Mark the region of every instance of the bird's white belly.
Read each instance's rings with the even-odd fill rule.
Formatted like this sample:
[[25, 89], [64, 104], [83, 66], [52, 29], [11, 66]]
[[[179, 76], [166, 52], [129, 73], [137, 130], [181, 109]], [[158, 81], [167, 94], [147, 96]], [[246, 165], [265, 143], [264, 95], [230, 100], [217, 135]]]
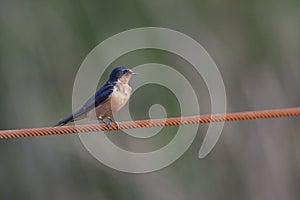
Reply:
[[130, 96], [132, 88], [127, 84], [122, 84], [124, 85], [119, 85], [114, 88], [114, 90], [111, 95], [108, 99], [101, 103], [95, 108], [91, 110], [91, 111], [87, 113], [87, 117], [94, 120], [98, 119], [99, 117], [104, 118], [109, 117], [113, 114], [112, 113], [119, 111], [127, 102]]
[[130, 86], [126, 84], [115, 88], [111, 96], [111, 109], [113, 113], [119, 111], [127, 102], [130, 96], [132, 90]]

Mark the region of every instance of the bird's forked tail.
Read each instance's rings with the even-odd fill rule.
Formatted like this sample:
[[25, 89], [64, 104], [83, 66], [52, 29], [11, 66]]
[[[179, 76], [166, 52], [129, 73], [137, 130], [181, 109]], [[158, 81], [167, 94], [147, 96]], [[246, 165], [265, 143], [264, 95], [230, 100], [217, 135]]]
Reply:
[[74, 118], [72, 114], [71, 115], [64, 119], [58, 122], [55, 126], [62, 126], [70, 122], [74, 121]]

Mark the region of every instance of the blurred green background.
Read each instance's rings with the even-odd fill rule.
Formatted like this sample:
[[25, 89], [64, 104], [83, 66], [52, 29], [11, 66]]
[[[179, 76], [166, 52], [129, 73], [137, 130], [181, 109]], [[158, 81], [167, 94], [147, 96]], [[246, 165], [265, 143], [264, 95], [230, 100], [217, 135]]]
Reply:
[[[102, 41], [115, 34], [135, 27], [153, 26], [169, 28], [185, 33], [202, 44], [215, 61], [223, 77], [227, 94], [229, 112], [300, 106], [300, 72], [300, 2], [293, 0], [240, 1], [230, 0], [180, 0], [148, 1], [144, 0], [126, 1], [63, 1], [1, 0], [0, 5], [0, 81], [1, 88], [0, 109], [1, 116], [0, 129], [8, 129], [50, 126], [71, 112], [73, 82], [80, 65], [89, 52]], [[25, 200], [54, 199], [228, 199], [300, 199], [300, 127], [299, 118], [286, 118], [226, 123], [221, 138], [209, 156], [200, 161], [197, 156], [207, 125], [201, 125], [197, 136], [192, 145], [182, 157], [170, 166], [155, 172], [136, 175], [123, 173], [110, 169], [94, 159], [82, 145], [77, 135], [52, 136], [4, 140], [0, 140], [0, 199], [20, 199]], [[131, 53], [120, 58], [110, 66], [121, 65], [133, 66], [149, 62], [165, 63], [175, 67], [189, 65], [177, 57], [161, 51], [146, 50]], [[171, 94], [160, 92], [153, 94], [153, 98], [161, 97], [169, 115], [178, 115], [178, 107]], [[210, 113], [209, 95], [203, 82], [198, 87], [199, 99], [202, 113]], [[163, 136], [177, 129], [173, 127], [162, 131], [159, 137], [152, 141], [153, 147], [159, 142], [167, 142], [173, 135]], [[147, 118], [149, 111], [136, 109], [132, 112], [133, 118]], [[137, 93], [132, 99], [136, 102], [144, 102], [143, 95]], [[191, 74], [185, 73], [188, 79], [197, 82]]]

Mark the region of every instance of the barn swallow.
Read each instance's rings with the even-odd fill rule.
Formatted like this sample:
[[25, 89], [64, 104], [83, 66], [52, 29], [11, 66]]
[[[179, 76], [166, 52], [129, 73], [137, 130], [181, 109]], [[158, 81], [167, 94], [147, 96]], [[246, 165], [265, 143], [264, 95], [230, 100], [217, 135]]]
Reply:
[[[110, 125], [110, 122], [114, 122], [119, 128], [119, 124], [111, 118], [112, 114], [118, 111], [125, 105], [129, 98], [131, 93], [132, 89], [128, 84], [131, 77], [135, 74], [132, 70], [128, 68], [123, 66], [124, 67], [118, 67], [112, 70], [109, 77], [108, 81], [90, 98], [79, 108], [72, 114], [57, 123], [56, 126], [62, 126], [70, 122], [82, 119], [87, 118], [94, 120], [99, 120], [105, 124], [109, 129]], [[105, 121], [107, 118], [109, 122]]]

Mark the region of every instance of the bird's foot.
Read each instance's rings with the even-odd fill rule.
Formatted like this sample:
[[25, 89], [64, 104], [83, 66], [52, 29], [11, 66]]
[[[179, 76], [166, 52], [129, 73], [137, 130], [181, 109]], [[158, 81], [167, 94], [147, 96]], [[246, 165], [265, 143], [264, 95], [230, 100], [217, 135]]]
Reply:
[[110, 130], [110, 126], [111, 128], [110, 122], [105, 121], [104, 118], [100, 117], [99, 116], [99, 120], [103, 123], [104, 123], [108, 130], [109, 132]]
[[109, 132], [111, 127], [110, 122], [102, 121], [106, 126], [108, 130]]
[[118, 122], [114, 120], [110, 117], [107, 118], [112, 122], [116, 124], [118, 130], [120, 130], [120, 126]]

